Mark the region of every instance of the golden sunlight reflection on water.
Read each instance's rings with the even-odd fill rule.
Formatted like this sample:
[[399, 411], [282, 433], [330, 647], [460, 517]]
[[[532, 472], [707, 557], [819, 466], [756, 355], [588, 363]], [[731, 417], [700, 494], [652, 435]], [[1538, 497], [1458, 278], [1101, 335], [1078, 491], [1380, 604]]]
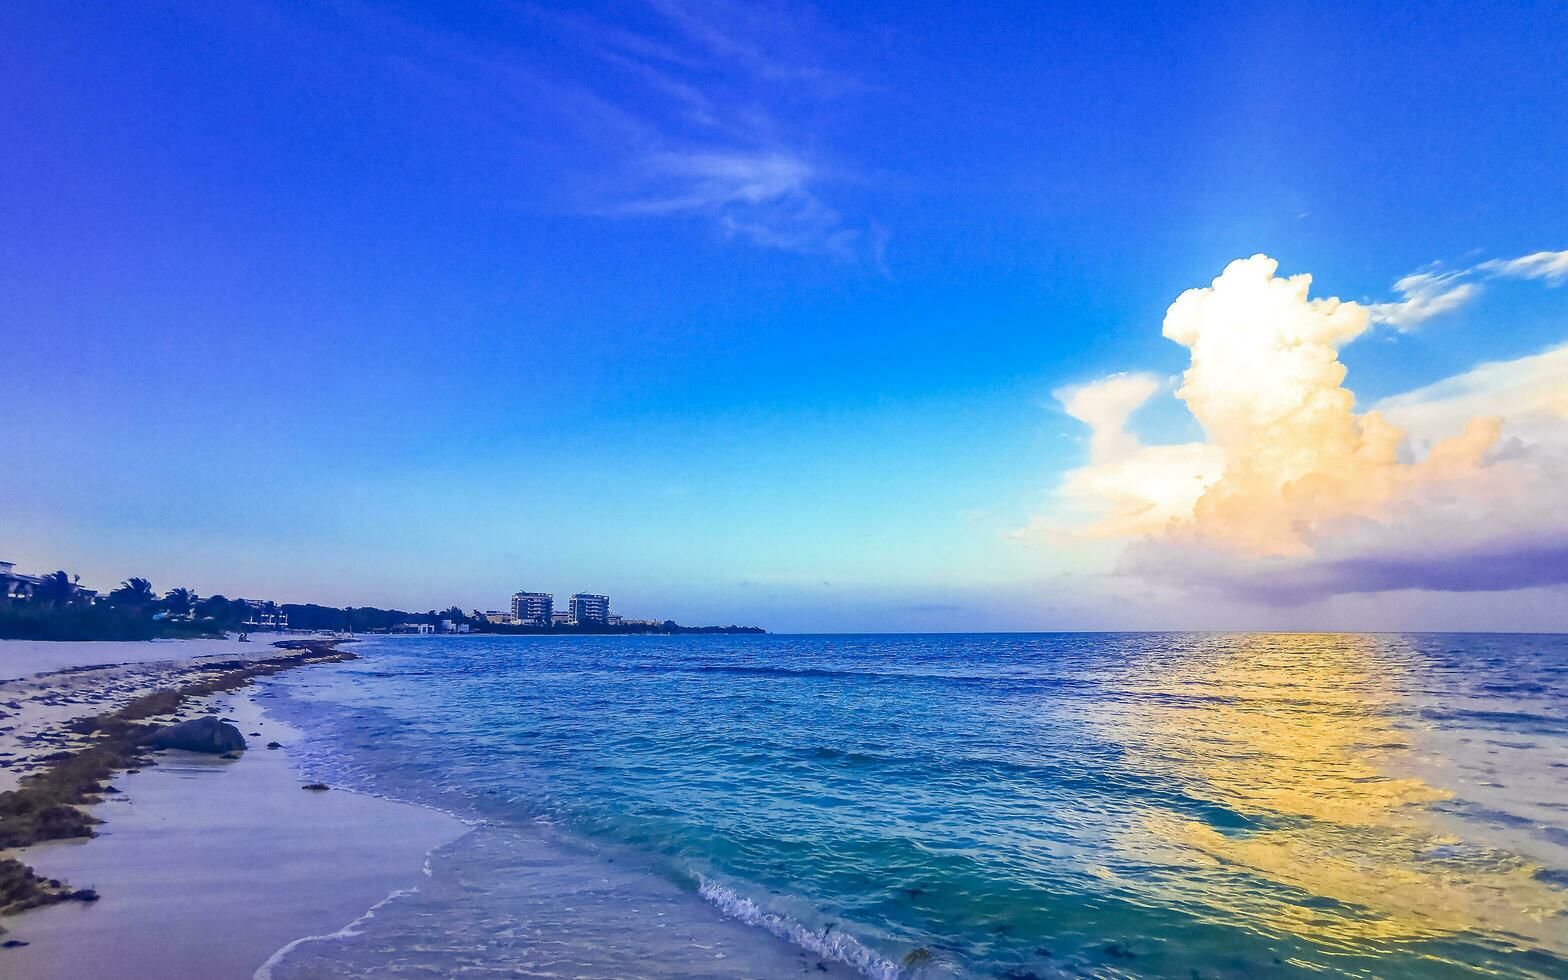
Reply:
[[1167, 660], [1127, 676], [1128, 695], [1111, 721], [1131, 766], [1177, 782], [1192, 796], [1218, 806], [1216, 820], [1200, 821], [1164, 808], [1152, 809], [1129, 837], [1115, 844], [1184, 871], [1158, 885], [1155, 899], [1213, 908], [1216, 915], [1267, 933], [1287, 933], [1334, 951], [1365, 953], [1459, 934], [1478, 935], [1505, 947], [1523, 943], [1568, 953], [1568, 893], [1534, 876], [1538, 868], [1476, 822], [1459, 821], [1432, 809], [1455, 792], [1411, 776], [1424, 749], [1409, 672], [1416, 667], [1398, 637], [1340, 634], [1216, 636], [1193, 657]]

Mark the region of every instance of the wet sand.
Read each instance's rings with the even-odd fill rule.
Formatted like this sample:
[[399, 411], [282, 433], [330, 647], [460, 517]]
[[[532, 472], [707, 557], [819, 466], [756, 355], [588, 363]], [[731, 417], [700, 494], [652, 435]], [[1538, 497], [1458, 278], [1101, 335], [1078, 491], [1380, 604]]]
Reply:
[[[103, 820], [97, 839], [48, 842], [9, 852], [42, 874], [99, 892], [99, 902], [55, 905], [4, 918], [5, 939], [28, 944], [0, 950], [0, 977], [84, 978], [251, 977], [279, 950], [297, 939], [341, 931], [394, 892], [419, 885], [427, 852], [459, 837], [468, 829], [452, 817], [426, 809], [337, 790], [308, 792], [288, 756], [298, 731], [264, 716], [252, 687], [204, 701], [196, 711], [215, 705], [245, 733], [250, 748], [236, 760], [173, 751], [160, 753], [157, 766], [111, 778], [121, 792], [89, 810]], [[84, 691], [52, 706], [53, 712], [79, 716], [103, 711], [101, 700]], [[124, 681], [115, 698], [146, 685]], [[258, 656], [280, 652], [266, 644], [254, 644]], [[84, 674], [63, 674], [54, 677], [74, 683]]]

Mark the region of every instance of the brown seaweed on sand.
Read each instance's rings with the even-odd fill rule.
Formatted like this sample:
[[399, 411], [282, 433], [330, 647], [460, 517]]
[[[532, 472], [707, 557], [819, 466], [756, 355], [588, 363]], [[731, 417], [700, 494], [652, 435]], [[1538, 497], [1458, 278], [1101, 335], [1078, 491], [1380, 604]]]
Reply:
[[[0, 849], [22, 847], [43, 841], [96, 836], [93, 827], [101, 821], [79, 808], [100, 801], [102, 793], [115, 792], [104, 783], [114, 772], [150, 763], [146, 739], [162, 727], [144, 720], [174, 714], [189, 700], [243, 687], [256, 677], [270, 675], [292, 667], [357, 659], [355, 654], [334, 649], [334, 641], [293, 641], [278, 645], [298, 652], [262, 660], [239, 660], [202, 664], [203, 679], [145, 695], [112, 712], [79, 719], [67, 726], [73, 733], [91, 737], [84, 747], [52, 754], [43, 768], [22, 778], [17, 788], [0, 793]], [[94, 901], [99, 896], [90, 889], [73, 889], [57, 880], [41, 878], [19, 860], [0, 857], [0, 917], [60, 901]]]

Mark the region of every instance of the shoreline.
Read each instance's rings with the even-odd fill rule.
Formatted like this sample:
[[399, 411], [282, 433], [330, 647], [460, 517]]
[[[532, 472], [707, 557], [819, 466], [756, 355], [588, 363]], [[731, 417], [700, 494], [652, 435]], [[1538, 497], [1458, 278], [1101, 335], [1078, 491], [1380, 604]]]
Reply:
[[[419, 880], [419, 869], [432, 850], [466, 833], [466, 824], [433, 810], [344, 791], [305, 792], [288, 750], [303, 734], [263, 712], [253, 681], [293, 667], [354, 659], [327, 640], [294, 640], [233, 656], [72, 667], [0, 683], [0, 709], [7, 712], [0, 740], [9, 789], [0, 792], [0, 822], [8, 849], [0, 853], [10, 895], [0, 896], [0, 972], [43, 978], [185, 975], [250, 977], [291, 945], [350, 927], [372, 909]], [[231, 758], [168, 750], [151, 759], [138, 745], [150, 724], [202, 717], [232, 719], [247, 736], [247, 749]], [[181, 937], [192, 942], [147, 943], [146, 936]]]
[[[484, 828], [440, 808], [352, 790], [301, 792], [308, 778], [293, 762], [293, 750], [307, 735], [265, 707], [273, 693], [249, 680], [302, 664], [286, 657], [214, 658], [83, 666], [0, 683], [0, 711], [9, 688], [26, 684], [39, 704], [53, 707], [56, 742], [39, 738], [26, 758], [38, 766], [57, 743], [80, 751], [84, 737], [59, 721], [60, 702], [73, 707], [75, 718], [101, 716], [189, 686], [191, 678], [204, 678], [206, 688], [239, 687], [192, 696], [175, 718], [213, 717], [234, 722], [248, 740], [247, 750], [232, 758], [169, 750], [154, 761], [122, 770], [79, 808], [97, 820], [94, 836], [49, 840], [0, 855], [28, 862], [44, 882], [59, 881], [64, 900], [0, 916], [0, 972], [44, 980], [119, 980], [173, 976], [264, 979], [311, 975], [329, 945], [383, 929], [382, 913], [403, 901], [449, 903], [455, 899], [451, 872], [435, 873]], [[618, 929], [637, 928], [643, 953], [662, 963], [684, 963], [706, 977], [707, 959], [740, 956], [767, 975], [809, 970], [830, 978], [860, 973], [837, 953], [791, 937], [706, 893], [688, 895], [655, 876], [595, 859], [569, 844], [540, 838], [505, 860], [546, 899], [540, 911], [570, 930], [586, 928], [608, 943]], [[578, 918], [577, 904], [602, 905], [592, 922]], [[340, 660], [352, 658], [319, 642], [316, 651]], [[77, 888], [92, 891], [91, 901], [71, 901]], [[566, 907], [549, 896], [574, 895]], [[541, 957], [561, 955], [553, 942]], [[85, 686], [95, 694], [87, 714]]]

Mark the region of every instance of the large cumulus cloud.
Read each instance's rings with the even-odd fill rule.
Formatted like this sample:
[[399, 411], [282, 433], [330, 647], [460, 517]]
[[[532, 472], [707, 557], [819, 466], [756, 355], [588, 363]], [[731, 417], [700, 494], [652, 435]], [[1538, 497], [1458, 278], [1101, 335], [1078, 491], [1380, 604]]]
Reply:
[[1204, 441], [1173, 445], [1144, 445], [1127, 428], [1128, 417], [1161, 388], [1151, 375], [1121, 375], [1057, 392], [1067, 412], [1092, 428], [1090, 461], [1064, 478], [1051, 511], [1025, 533], [1126, 540], [1118, 569], [1146, 580], [1277, 603], [1300, 602], [1340, 593], [1414, 589], [1450, 591], [1503, 590], [1568, 582], [1568, 387], [1568, 345], [1514, 362], [1496, 363], [1357, 413], [1338, 351], [1372, 325], [1372, 311], [1360, 304], [1310, 296], [1310, 275], [1278, 276], [1275, 260], [1261, 255], [1232, 262], [1210, 286], [1184, 292], [1167, 310], [1163, 335], [1190, 350], [1190, 363], [1175, 393], [1203, 429]]

